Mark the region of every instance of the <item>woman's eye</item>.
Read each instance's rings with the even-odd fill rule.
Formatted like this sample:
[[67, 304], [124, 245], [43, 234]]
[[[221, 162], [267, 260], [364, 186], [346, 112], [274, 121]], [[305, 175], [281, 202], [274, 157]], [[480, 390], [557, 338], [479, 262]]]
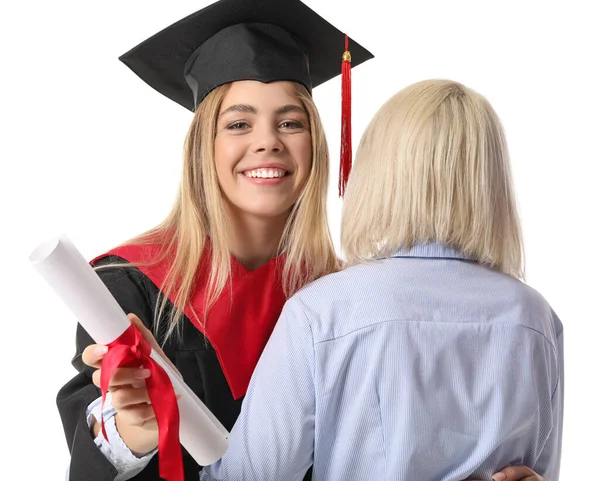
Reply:
[[280, 124], [281, 129], [282, 128], [287, 129], [299, 129], [303, 128], [303, 126], [300, 122], [296, 121], [285, 121]]
[[227, 129], [232, 130], [242, 130], [247, 128], [248, 126], [249, 125], [245, 122], [243, 122], [239, 121], [241, 122], [236, 122], [231, 124], [227, 126]]

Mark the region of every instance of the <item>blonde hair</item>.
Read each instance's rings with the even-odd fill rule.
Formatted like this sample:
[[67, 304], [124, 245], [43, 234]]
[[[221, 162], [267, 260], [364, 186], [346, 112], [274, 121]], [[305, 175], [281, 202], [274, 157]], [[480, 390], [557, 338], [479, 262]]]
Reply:
[[389, 256], [401, 249], [408, 249], [418, 243], [436, 242], [455, 248], [481, 263], [521, 279], [524, 273], [524, 260], [521, 232], [512, 185], [509, 157], [504, 134], [499, 118], [485, 98], [457, 82], [442, 80], [428, 80], [411, 85], [394, 96], [381, 107], [367, 128], [361, 140], [347, 188], [342, 215], [342, 247], [349, 265], [368, 260]]
[[[184, 309], [189, 305], [194, 290], [201, 258], [210, 236], [211, 267], [208, 273], [207, 304], [201, 320], [196, 312], [198, 322], [205, 326], [208, 311], [223, 292], [231, 274], [230, 253], [227, 243], [229, 214], [219, 186], [214, 159], [214, 142], [216, 134], [216, 122], [222, 102], [232, 84], [226, 84], [213, 90], [198, 107], [185, 141], [182, 179], [177, 199], [168, 217], [159, 226], [125, 243], [159, 243], [163, 246], [160, 256], [152, 262], [160, 263], [167, 259], [171, 266], [163, 283], [155, 311], [154, 328], [165, 330], [164, 340], [179, 330]], [[292, 83], [294, 92], [307, 112], [310, 124], [312, 144], [312, 164], [308, 179], [287, 220], [279, 247], [286, 252], [282, 273], [284, 291], [287, 298], [308, 282], [338, 269], [338, 262], [328, 228], [326, 214], [326, 199], [329, 170], [329, 156], [323, 127], [316, 107], [308, 91], [301, 84]], [[173, 310], [164, 317], [170, 297], [173, 301]], [[169, 325], [161, 326], [166, 316]]]

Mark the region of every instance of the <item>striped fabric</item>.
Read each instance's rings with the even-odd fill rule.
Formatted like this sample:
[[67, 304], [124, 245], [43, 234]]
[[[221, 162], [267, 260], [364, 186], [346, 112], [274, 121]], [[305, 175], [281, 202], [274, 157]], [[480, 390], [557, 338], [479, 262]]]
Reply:
[[202, 471], [201, 480], [298, 481], [314, 462], [314, 480], [440, 481], [461, 480], [471, 476], [489, 480], [492, 473], [511, 464], [526, 464], [552, 481], [559, 480], [563, 401], [562, 348], [562, 324], [544, 299], [524, 283], [470, 261], [455, 250], [431, 243], [398, 253], [390, 258], [351, 268], [315, 281], [289, 300], [256, 369], [239, 418], [231, 434], [230, 449], [222, 460]]

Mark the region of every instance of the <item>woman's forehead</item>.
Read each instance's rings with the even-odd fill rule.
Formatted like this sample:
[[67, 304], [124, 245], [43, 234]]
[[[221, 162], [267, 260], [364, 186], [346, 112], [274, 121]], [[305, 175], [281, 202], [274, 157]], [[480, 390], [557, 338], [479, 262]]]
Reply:
[[221, 107], [221, 113], [233, 105], [240, 104], [252, 106], [259, 110], [276, 110], [281, 107], [287, 105], [295, 105], [303, 107], [301, 102], [296, 94], [295, 89], [292, 82], [280, 81], [265, 83], [259, 81], [249, 80], [233, 82], [229, 90], [223, 100]]

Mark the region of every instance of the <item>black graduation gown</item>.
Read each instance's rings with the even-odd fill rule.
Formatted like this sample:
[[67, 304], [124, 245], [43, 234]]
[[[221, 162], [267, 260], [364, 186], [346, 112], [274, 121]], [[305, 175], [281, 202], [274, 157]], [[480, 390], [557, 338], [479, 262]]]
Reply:
[[[86, 420], [85, 412], [88, 405], [100, 396], [100, 391], [92, 382], [93, 369], [83, 363], [81, 358], [84, 348], [94, 342], [84, 329], [78, 324], [76, 338], [76, 353], [71, 363], [80, 372], [60, 390], [57, 397], [57, 404], [71, 456], [70, 471], [70, 481], [112, 481], [118, 472], [96, 446]], [[231, 429], [240, 412], [242, 399], [234, 399], [214, 349], [200, 331], [186, 317], [183, 322], [183, 332], [180, 341], [176, 335], [172, 336], [163, 348], [165, 353], [181, 373], [186, 383], [215, 415], [227, 430]], [[97, 271], [97, 273], [126, 313], [135, 313], [151, 330], [158, 289], [142, 272], [135, 268], [111, 268]], [[132, 479], [138, 481], [159, 481], [158, 468], [158, 456], [154, 456], [152, 460], [144, 470]], [[197, 481], [200, 468], [183, 448], [185, 481]], [[124, 263], [124, 259], [116, 257], [107, 257], [94, 264], [99, 266], [111, 263]], [[310, 469], [304, 481], [310, 481]], [[162, 339], [154, 333], [160, 343]]]

